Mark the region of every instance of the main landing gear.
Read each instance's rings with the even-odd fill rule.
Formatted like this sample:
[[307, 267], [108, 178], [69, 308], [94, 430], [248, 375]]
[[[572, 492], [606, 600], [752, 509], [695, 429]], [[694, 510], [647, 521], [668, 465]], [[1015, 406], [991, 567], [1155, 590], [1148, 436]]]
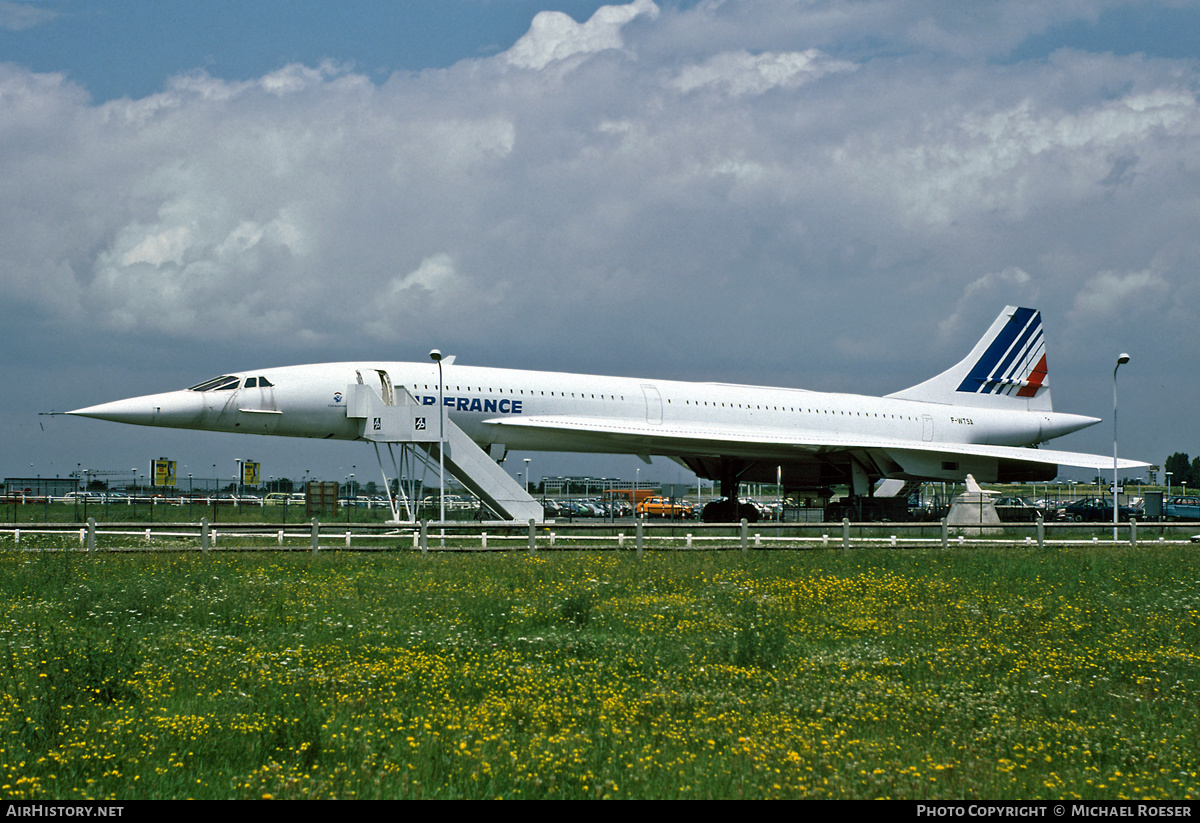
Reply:
[[722, 461], [720, 468], [721, 499], [705, 504], [701, 514], [703, 522], [737, 522], [744, 518], [749, 524], [759, 522], [759, 510], [750, 503], [738, 503], [739, 472], [740, 466], [731, 461]]

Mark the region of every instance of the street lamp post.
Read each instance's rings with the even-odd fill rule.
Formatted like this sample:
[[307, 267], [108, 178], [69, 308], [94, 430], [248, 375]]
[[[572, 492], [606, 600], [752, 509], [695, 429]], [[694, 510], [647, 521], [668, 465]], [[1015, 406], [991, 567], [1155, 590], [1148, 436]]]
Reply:
[[445, 501], [444, 466], [444, 450], [445, 446], [444, 427], [444, 417], [445, 413], [442, 362], [443, 356], [439, 349], [432, 349], [429, 356], [438, 365], [439, 419], [439, 480], [440, 504], [439, 517], [443, 525], [441, 536], [442, 545], [444, 545]]
[[1118, 473], [1117, 419], [1117, 372], [1120, 366], [1129, 362], [1130, 356], [1126, 353], [1120, 353], [1113, 374], [1114, 398], [1113, 429], [1114, 451], [1113, 476], [1113, 541], [1116, 542], [1118, 538], [1118, 500], [1119, 496]]

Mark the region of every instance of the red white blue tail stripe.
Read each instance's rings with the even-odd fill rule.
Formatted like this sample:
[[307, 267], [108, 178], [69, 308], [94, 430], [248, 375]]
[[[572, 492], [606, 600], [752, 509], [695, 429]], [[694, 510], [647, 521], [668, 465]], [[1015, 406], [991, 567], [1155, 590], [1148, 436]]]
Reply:
[[1040, 311], [1026, 308], [1017, 308], [959, 385], [956, 391], [977, 394], [1002, 395], [1031, 398], [1041, 389], [1048, 386], [1045, 347]]

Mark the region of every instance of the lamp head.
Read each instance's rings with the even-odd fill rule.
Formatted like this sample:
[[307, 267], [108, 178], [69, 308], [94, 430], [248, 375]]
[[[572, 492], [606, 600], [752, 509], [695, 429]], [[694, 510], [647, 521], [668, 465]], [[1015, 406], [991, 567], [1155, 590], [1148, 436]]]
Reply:
[[434, 362], [440, 362], [442, 359], [442, 353], [437, 349], [432, 349], [429, 355]]
[[1121, 353], [1118, 358], [1117, 364], [1120, 365], [1125, 364], [1129, 362], [1130, 358], [1129, 354], [1125, 353]]

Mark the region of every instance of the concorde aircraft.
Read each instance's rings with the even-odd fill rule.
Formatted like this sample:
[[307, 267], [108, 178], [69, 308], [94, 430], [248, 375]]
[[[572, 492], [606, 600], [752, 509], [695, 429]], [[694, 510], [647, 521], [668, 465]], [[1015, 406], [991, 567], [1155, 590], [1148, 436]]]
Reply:
[[[877, 479], [963, 481], [969, 473], [979, 482], [1044, 481], [1056, 477], [1058, 464], [1096, 469], [1114, 467], [1110, 457], [1035, 448], [1038, 444], [1097, 423], [1098, 418], [1053, 412], [1040, 311], [1007, 306], [969, 354], [953, 367], [918, 385], [881, 397], [719, 383], [697, 383], [473, 367], [452, 362], [350, 362], [268, 368], [223, 375], [185, 389], [80, 408], [68, 414], [143, 425], [326, 439], [381, 441], [380, 418], [354, 408], [361, 387], [370, 387], [383, 406], [392, 407], [400, 396], [414, 427], [426, 432], [452, 424], [495, 458], [510, 450], [610, 453], [670, 457], [702, 477], [719, 481], [724, 500], [706, 511], [705, 519], [732, 520], [751, 511], [738, 503], [739, 482], [781, 482], [788, 490], [846, 485], [856, 497], [869, 495]], [[1141, 462], [1121, 460], [1120, 468], [1146, 466]]]

